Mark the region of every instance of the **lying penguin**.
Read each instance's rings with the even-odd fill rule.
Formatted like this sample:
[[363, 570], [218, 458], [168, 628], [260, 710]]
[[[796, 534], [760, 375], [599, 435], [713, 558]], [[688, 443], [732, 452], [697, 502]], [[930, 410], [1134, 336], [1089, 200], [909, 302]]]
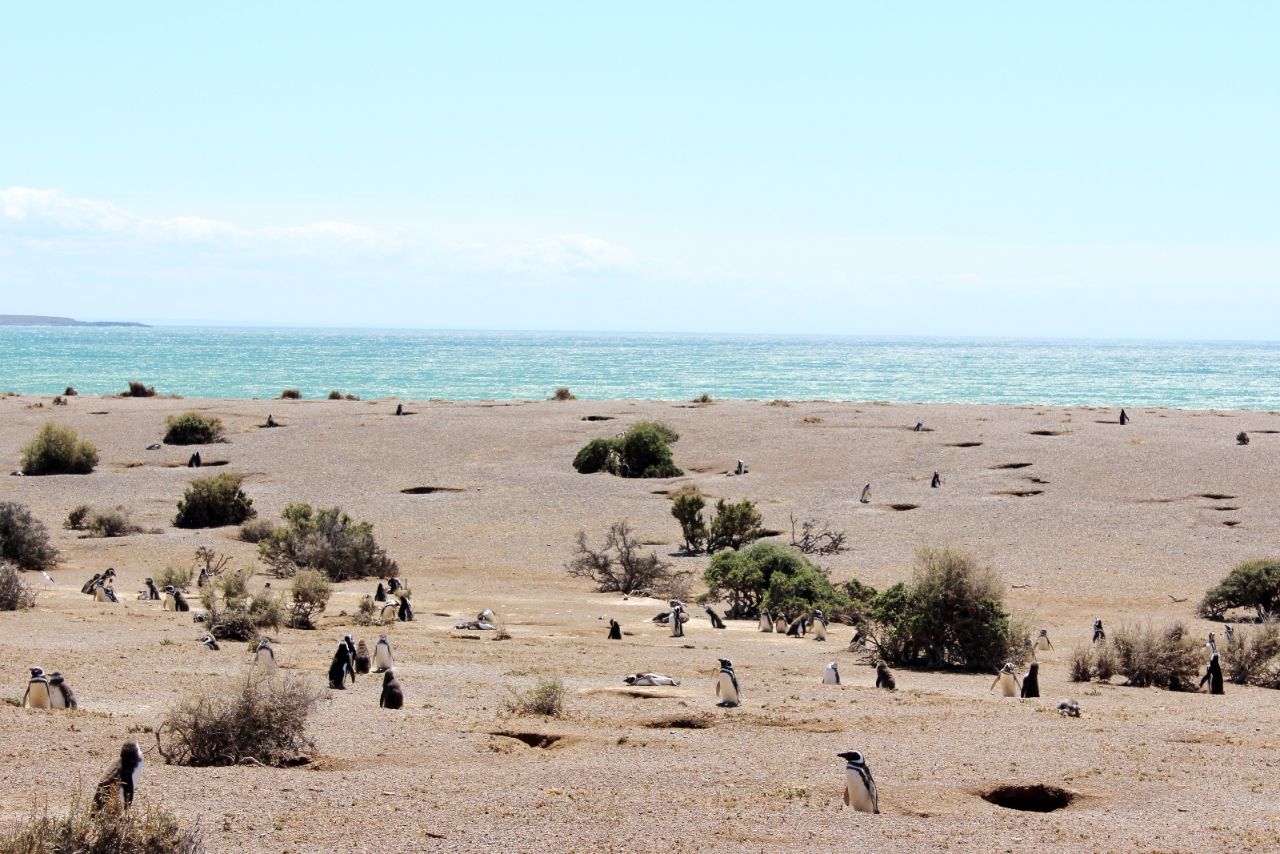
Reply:
[[653, 673], [637, 673], [623, 677], [624, 683], [631, 687], [650, 686], [678, 686], [682, 683], [679, 679], [661, 674]]

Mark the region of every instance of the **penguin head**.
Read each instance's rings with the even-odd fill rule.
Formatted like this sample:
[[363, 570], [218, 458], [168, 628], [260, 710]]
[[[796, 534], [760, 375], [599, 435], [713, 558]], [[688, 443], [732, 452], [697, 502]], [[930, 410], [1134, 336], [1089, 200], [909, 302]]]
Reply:
[[1028, 666], [1028, 675], [1033, 676], [1037, 674], [1039, 665], [1037, 661], [1032, 661]]
[[152, 584], [154, 583], [152, 577], [145, 577], [144, 582], [148, 584]]
[[732, 670], [733, 666], [731, 661], [727, 659], [719, 659], [720, 668], [725, 669]]
[[176, 592], [174, 585], [171, 584], [166, 586], [164, 589], [166, 593], [170, 593], [171, 594]]
[[386, 642], [387, 640], [387, 636], [385, 633], [379, 635], [379, 641], [382, 642]]
[[131, 740], [124, 743], [121, 750], [121, 757], [127, 764], [130, 760], [135, 764], [141, 764], [143, 760], [143, 755], [140, 746], [136, 740]]
[[258, 645], [258, 649], [270, 649], [270, 644], [268, 639], [264, 637], [260, 641]]
[[389, 667], [384, 673], [384, 686], [388, 684], [396, 678], [394, 669]]
[[1012, 674], [1014, 671], [1014, 666], [1012, 662], [1006, 661], [1001, 671], [1003, 673], [1008, 673]]
[[638, 677], [634, 675], [628, 675], [624, 677], [624, 683], [628, 685], [633, 685]]
[[104, 577], [114, 577], [116, 573], [113, 568], [108, 568], [104, 574]]
[[842, 752], [837, 754], [838, 757], [846, 760], [849, 764], [858, 765], [864, 765], [865, 761], [862, 754], [859, 751], [853, 750]]
[[833, 662], [829, 663], [828, 668], [833, 671], [837, 671], [838, 669], [837, 662], [833, 661]]
[[1039, 636], [1043, 637], [1047, 636], [1047, 629], [1043, 628], [1039, 629]]
[[32, 679], [43, 677], [44, 676], [44, 672], [43, 668], [39, 667], [30, 667], [29, 669]]

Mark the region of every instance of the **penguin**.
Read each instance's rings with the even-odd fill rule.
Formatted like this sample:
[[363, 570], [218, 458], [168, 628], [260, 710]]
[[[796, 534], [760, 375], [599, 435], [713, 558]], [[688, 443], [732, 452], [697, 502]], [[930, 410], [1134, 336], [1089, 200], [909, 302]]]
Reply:
[[393, 598], [389, 598], [380, 610], [380, 621], [383, 623], [394, 622], [398, 619], [399, 607], [399, 601]]
[[100, 573], [95, 573], [90, 580], [89, 580], [82, 586], [81, 591], [83, 594], [92, 595], [95, 587], [104, 576]]
[[868, 481], [864, 486], [859, 500], [861, 504], [866, 504], [870, 503], [871, 497], [871, 485]]
[[1234, 630], [1231, 624], [1225, 624], [1224, 631], [1225, 642], [1228, 647], [1232, 645], [1235, 639], [1234, 634]]
[[269, 414], [266, 424], [266, 427], [271, 428], [278, 426], [276, 421], [274, 419], [272, 414]]
[[815, 610], [811, 623], [815, 641], [824, 642], [827, 640], [826, 626], [825, 614], [820, 610]]
[[1100, 641], [1105, 641], [1106, 635], [1100, 618], [1095, 618], [1093, 626], [1093, 637], [1092, 642], [1096, 643]]
[[22, 707], [36, 709], [52, 709], [49, 687], [49, 681], [41, 667], [30, 667], [30, 679], [22, 701]]
[[394, 415], [397, 416], [403, 416], [404, 414], [403, 404], [398, 403]]
[[365, 674], [369, 674], [371, 667], [371, 656], [365, 641], [362, 638], [357, 644], [354, 662], [356, 673]]
[[1020, 697], [1024, 699], [1029, 698], [1038, 698], [1040, 694], [1038, 683], [1038, 670], [1039, 664], [1033, 660], [1028, 666], [1028, 670], [1023, 679], [1020, 691]]
[[162, 605], [162, 609], [166, 611], [176, 611], [176, 590], [174, 585], [167, 585], [164, 589], [164, 593]]
[[1130, 419], [1123, 407], [1120, 412], [1119, 418], [1119, 422], [1122, 426], [1127, 425]]
[[499, 621], [495, 612], [491, 608], [486, 608], [481, 611], [477, 617], [477, 622], [487, 622], [496, 625]]
[[923, 428], [923, 421], [917, 421], [913, 429], [913, 432], [922, 432]]
[[833, 661], [825, 667], [822, 680], [823, 684], [832, 684], [839, 685], [841, 682], [837, 662]]
[[196, 451], [190, 456], [187, 467], [192, 468], [197, 468], [201, 467], [202, 463], [200, 452]]
[[354, 684], [354, 669], [350, 651], [345, 641], [340, 642], [331, 663], [328, 674], [330, 688], [338, 690], [345, 690], [348, 676]]
[[190, 607], [184, 595], [181, 591], [175, 589], [172, 594], [174, 602], [173, 610], [177, 612], [190, 612]]
[[1057, 707], [1059, 714], [1065, 717], [1080, 717], [1080, 707], [1078, 701], [1073, 698], [1069, 698], [1060, 701]]
[[939, 488], [941, 484], [941, 480], [939, 472], [935, 470], [933, 473], [930, 485], [931, 488]]
[[865, 649], [866, 635], [862, 628], [857, 628], [847, 648], [848, 651], [853, 652]]
[[847, 751], [836, 755], [840, 758], [846, 760], [846, 785], [844, 793], [844, 804], [860, 812], [879, 814], [877, 788], [868, 765], [860, 751]]
[[255, 655], [255, 664], [269, 672], [274, 670], [276, 666], [276, 662], [273, 649], [268, 639], [264, 637], [259, 642]]
[[[199, 572], [197, 579], [197, 584], [198, 588], [203, 588], [208, 584], [211, 577], [208, 566], [201, 566]], [[270, 587], [270, 583], [267, 583], [266, 587]]]
[[93, 589], [93, 593], [95, 601], [100, 602], [106, 602], [115, 603], [118, 601], [112, 589], [100, 581]]
[[726, 626], [722, 618], [709, 606], [703, 606], [710, 619], [713, 629], [725, 629]]
[[772, 617], [768, 611], [763, 609], [760, 611], [759, 626], [759, 632], [772, 633], [774, 630], [774, 625]]
[[740, 690], [738, 681], [731, 661], [727, 659], [719, 659], [720, 668], [716, 684], [717, 707], [737, 707], [740, 703]]
[[623, 678], [624, 683], [630, 686], [638, 687], [643, 686], [670, 686], [677, 687], [682, 683], [679, 679], [661, 674], [653, 673], [637, 673], [633, 675], [628, 675]]
[[400, 597], [397, 617], [399, 621], [409, 622], [414, 620], [413, 606], [410, 598], [407, 594]]
[[161, 443], [153, 443], [146, 446], [146, 450], [151, 451], [159, 450], [163, 447]]
[[614, 619], [610, 619], [610, 624], [607, 639], [610, 640], [621, 640], [622, 636], [619, 623]]
[[735, 474], [739, 476], [747, 474], [747, 468], [746, 464], [744, 460], [737, 460], [737, 466], [736, 464]]
[[48, 678], [49, 693], [51, 708], [63, 708], [73, 710], [78, 709], [78, 703], [74, 693], [66, 682], [64, 676], [58, 671], [53, 671]]
[[349, 661], [352, 666], [352, 681], [354, 684], [355, 662], [357, 654], [357, 649], [356, 644], [352, 635], [348, 634], [343, 637], [343, 642], [347, 649], [349, 656]]
[[382, 580], [379, 580], [374, 597], [374, 602], [383, 602], [387, 601], [387, 590]]
[[684, 621], [682, 617], [683, 606], [677, 604], [671, 611], [671, 620], [672, 630], [671, 637], [678, 638], [684, 637], [684, 628], [683, 630]]
[[1200, 681], [1199, 687], [1203, 688], [1208, 682], [1210, 695], [1224, 695], [1223, 675], [1218, 654], [1215, 650], [1211, 656], [1204, 675]]
[[390, 669], [394, 666], [394, 660], [390, 644], [385, 634], [381, 634], [375, 648], [373, 665], [376, 672], [384, 672]]
[[220, 646], [215, 638], [210, 634], [206, 634], [200, 641], [204, 648], [211, 651], [220, 651]]
[[1000, 686], [1002, 696], [1007, 697], [1015, 697], [1019, 695], [1019, 686], [1016, 674], [1012, 662], [1006, 662], [997, 675], [989, 691], [995, 688], [997, 684]]
[[93, 804], [94, 811], [109, 808], [123, 810], [131, 806], [138, 789], [143, 762], [143, 755], [137, 741], [129, 740], [122, 746], [119, 758], [113, 761], [98, 784], [95, 794]]
[[789, 624], [785, 631], [786, 636], [791, 637], [802, 637], [806, 634], [808, 621], [808, 615], [802, 614]]
[[385, 671], [379, 704], [381, 708], [392, 709], [402, 709], [404, 702], [404, 697], [402, 687], [393, 670], [389, 669]]
[[144, 582], [146, 586], [146, 599], [150, 601], [157, 601], [162, 598], [156, 585], [151, 577], [147, 577]]
[[787, 632], [789, 621], [785, 615], [777, 612], [774, 616], [774, 632], [784, 634]]
[[392, 576], [388, 582], [388, 594], [396, 594], [402, 585], [398, 577]]
[[896, 689], [896, 681], [886, 662], [882, 660], [876, 663], [876, 678], [875, 687], [892, 691]]
[[1047, 629], [1041, 628], [1038, 633], [1034, 646], [1035, 651], [1053, 651], [1053, 646], [1047, 634]]
[[1215, 637], [1215, 633], [1211, 631], [1208, 636], [1207, 648], [1210, 650], [1211, 654], [1216, 655], [1218, 651]]

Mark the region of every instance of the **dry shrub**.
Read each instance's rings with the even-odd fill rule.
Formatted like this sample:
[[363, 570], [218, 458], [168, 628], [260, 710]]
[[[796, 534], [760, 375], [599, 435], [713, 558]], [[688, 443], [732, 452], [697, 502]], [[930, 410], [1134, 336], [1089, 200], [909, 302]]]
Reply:
[[681, 574], [673, 571], [673, 564], [662, 559], [655, 552], [642, 553], [640, 543], [635, 539], [629, 523], [624, 520], [612, 524], [607, 531], [603, 545], [593, 549], [588, 543], [585, 532], [578, 532], [575, 556], [565, 567], [570, 576], [592, 579], [600, 592], [620, 592], [629, 595], [643, 590], [661, 596], [678, 582]]
[[534, 686], [519, 694], [512, 689], [512, 695], [505, 703], [505, 709], [508, 714], [533, 714], [559, 718], [563, 712], [567, 690], [562, 680], [557, 676], [540, 676]]
[[48, 421], [22, 450], [20, 463], [22, 473], [27, 476], [36, 476], [66, 474], [89, 474], [94, 470], [99, 458], [96, 447], [91, 443], [80, 439], [73, 429]]
[[1127, 676], [1127, 684], [1136, 687], [1158, 687], [1176, 691], [1189, 690], [1195, 688], [1197, 672], [1203, 656], [1200, 643], [1189, 637], [1185, 626], [1180, 621], [1159, 627], [1148, 624], [1136, 626], [1123, 625], [1115, 633], [1110, 644], [1115, 652], [1117, 670]]
[[67, 386], [63, 392], [63, 396], [69, 397], [78, 395], [78, 393], [74, 387]]
[[294, 400], [301, 399], [301, 393], [299, 389], [287, 388], [280, 393], [280, 399]]
[[195, 572], [193, 568], [170, 565], [153, 574], [153, 581], [161, 591], [167, 586], [172, 585], [178, 590], [187, 591], [194, 580]]
[[327, 578], [318, 571], [306, 569], [298, 571], [293, 577], [290, 594], [291, 598], [289, 627], [299, 629], [314, 629], [314, 618], [324, 611], [332, 592], [332, 586]]
[[0, 558], [27, 570], [42, 570], [52, 567], [58, 560], [58, 552], [49, 540], [48, 532], [43, 523], [33, 517], [26, 506], [16, 502], [0, 502]]
[[708, 404], [714, 402], [710, 395], [704, 393], [691, 400], [692, 403], [699, 404]]
[[1097, 680], [1105, 682], [1110, 680], [1117, 671], [1117, 664], [1115, 652], [1111, 645], [1103, 642], [1094, 653], [1094, 675]]
[[156, 395], [156, 391], [154, 386], [146, 386], [144, 383], [136, 381], [129, 381], [127, 391], [120, 396], [125, 397], [152, 397]]
[[1072, 650], [1068, 661], [1069, 677], [1072, 682], [1088, 682], [1093, 672], [1093, 652], [1091, 647], [1087, 645], [1078, 645]]
[[63, 526], [69, 530], [83, 530], [85, 526], [85, 522], [89, 515], [92, 511], [92, 507], [88, 504], [78, 504], [69, 511]]
[[121, 507], [117, 507], [109, 510], [93, 512], [84, 521], [84, 528], [88, 536], [106, 538], [123, 536], [141, 532], [142, 528], [132, 522], [128, 511]]
[[327, 398], [329, 400], [343, 400], [343, 393], [339, 390], [334, 389], [329, 392]]
[[0, 611], [10, 611], [30, 609], [35, 606], [35, 593], [25, 582], [14, 567], [6, 563], [0, 563]]
[[1238, 684], [1249, 684], [1272, 689], [1280, 689], [1280, 622], [1271, 620], [1257, 627], [1237, 629], [1231, 642], [1221, 647], [1223, 663], [1229, 680]]
[[0, 854], [204, 854], [203, 837], [198, 824], [184, 828], [175, 815], [159, 807], [144, 804], [127, 810], [113, 809], [94, 810], [90, 802], [76, 799], [65, 817], [52, 817], [48, 813], [34, 814], [23, 822], [14, 824], [0, 836]]
[[296, 674], [265, 674], [254, 672], [237, 686], [203, 689], [188, 695], [178, 702], [157, 731], [157, 742], [166, 763], [202, 767], [252, 763], [280, 767], [296, 764], [312, 744], [306, 735], [307, 719], [324, 694], [304, 677]]
[[231, 474], [220, 474], [215, 476], [196, 478], [191, 481], [178, 505], [178, 512], [173, 522], [176, 528], [206, 528], [240, 524], [257, 514], [252, 508], [252, 500], [241, 490], [242, 478]]
[[551, 399], [558, 401], [569, 401], [576, 400], [576, 397], [573, 395], [568, 387], [558, 387], [554, 392]]
[[240, 526], [239, 539], [244, 542], [256, 544], [272, 536], [276, 528], [275, 524], [265, 519], [251, 519]]
[[173, 445], [204, 445], [223, 441], [224, 428], [220, 419], [213, 416], [204, 416], [197, 412], [191, 411], [179, 415], [169, 416], [166, 420], [166, 432], [162, 442]]

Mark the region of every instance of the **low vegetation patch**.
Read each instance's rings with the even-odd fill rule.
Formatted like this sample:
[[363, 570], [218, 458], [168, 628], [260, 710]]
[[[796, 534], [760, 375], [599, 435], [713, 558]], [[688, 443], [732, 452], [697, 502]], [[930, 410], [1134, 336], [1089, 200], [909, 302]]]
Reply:
[[1280, 624], [1273, 619], [1255, 627], [1242, 627], [1235, 630], [1232, 640], [1222, 646], [1222, 660], [1227, 678], [1235, 684], [1248, 684], [1271, 689], [1280, 689]]
[[146, 386], [144, 383], [136, 381], [129, 381], [127, 384], [127, 390], [120, 396], [139, 398], [148, 397], [152, 397], [156, 395], [156, 389], [152, 386]]
[[132, 521], [129, 512], [121, 506], [101, 511], [94, 510], [88, 505], [81, 504], [70, 511], [64, 525], [67, 529], [83, 531], [85, 536], [106, 538], [123, 536], [142, 532], [143, 529]]
[[224, 441], [224, 430], [222, 422], [217, 417], [204, 415], [193, 411], [166, 418], [166, 432], [162, 442], [173, 445], [198, 445], [211, 444]]
[[267, 519], [256, 518], [245, 522], [240, 526], [239, 539], [244, 542], [256, 544], [272, 536], [276, 529], [276, 525]]
[[1150, 624], [1122, 626], [1112, 634], [1109, 644], [1115, 655], [1115, 669], [1126, 676], [1127, 685], [1137, 687], [1157, 687], [1173, 691], [1195, 690], [1200, 662], [1203, 658], [1202, 644], [1189, 636], [1184, 624], [1176, 622], [1158, 628]]
[[572, 464], [579, 473], [587, 474], [603, 471], [627, 478], [662, 478], [679, 476], [683, 473], [674, 463], [670, 447], [680, 436], [661, 422], [643, 421], [637, 423], [620, 436], [592, 440], [580, 450]]
[[201, 603], [208, 616], [209, 631], [216, 639], [252, 642], [260, 638], [263, 634], [276, 631], [286, 623], [286, 613], [279, 596], [265, 589], [251, 596], [248, 591], [248, 582], [252, 574], [249, 568], [224, 572], [207, 583], [201, 590]]
[[863, 621], [869, 608], [869, 601], [876, 591], [855, 581], [836, 588], [830, 581], [826, 571], [795, 550], [777, 543], [756, 543], [740, 550], [722, 551], [713, 557], [703, 576], [712, 600], [728, 600], [727, 616], [733, 618], [750, 618], [758, 616], [761, 610], [794, 618], [821, 609], [829, 620]]
[[20, 463], [23, 474], [27, 476], [38, 476], [64, 474], [90, 474], [96, 466], [99, 458], [96, 447], [90, 442], [82, 440], [73, 429], [47, 421], [36, 435], [22, 450]]
[[624, 520], [612, 524], [606, 533], [603, 545], [594, 549], [588, 542], [585, 532], [578, 533], [575, 557], [565, 566], [570, 576], [591, 579], [599, 592], [620, 592], [626, 594], [645, 592], [661, 596], [673, 596], [687, 588], [687, 572], [675, 572], [671, 563], [662, 559], [654, 552], [643, 553], [628, 522]]
[[215, 476], [198, 478], [191, 481], [178, 505], [178, 511], [173, 524], [180, 528], [207, 528], [241, 524], [256, 514], [252, 507], [252, 501], [241, 489], [242, 477], [230, 474], [220, 474]]
[[570, 401], [577, 400], [568, 387], [558, 387], [554, 392], [550, 399], [557, 401]]
[[725, 549], [738, 549], [767, 534], [761, 526], [762, 518], [752, 501], [746, 500], [735, 502], [719, 499], [709, 523], [702, 517], [707, 500], [693, 484], [685, 484], [673, 495], [671, 514], [680, 523], [685, 551], [691, 553], [705, 551], [712, 553]]
[[126, 809], [94, 809], [90, 802], [75, 800], [66, 816], [55, 817], [46, 813], [33, 815], [24, 821], [13, 825], [0, 835], [0, 854], [204, 854], [203, 836], [198, 825], [184, 827], [175, 815], [161, 808], [148, 804]]
[[15, 567], [7, 563], [0, 563], [0, 611], [13, 611], [34, 608], [36, 599], [35, 593], [25, 582]]
[[282, 514], [283, 524], [258, 543], [260, 555], [278, 577], [289, 577], [303, 569], [315, 569], [333, 583], [373, 576], [384, 578], [399, 575], [399, 567], [374, 540], [372, 523], [354, 521], [337, 507], [314, 509], [307, 503], [287, 505]]
[[300, 570], [294, 574], [290, 591], [291, 602], [289, 627], [297, 629], [315, 629], [314, 618], [325, 610], [332, 592], [332, 586], [324, 575], [314, 570]]
[[531, 714], [557, 718], [563, 714], [567, 690], [562, 680], [557, 676], [543, 676], [538, 678], [534, 686], [522, 692], [516, 692], [512, 689], [512, 695], [505, 703], [505, 710], [508, 714], [527, 715]]
[[31, 514], [26, 506], [16, 502], [0, 502], [0, 558], [25, 570], [44, 570], [56, 564], [59, 556], [57, 550], [50, 542], [47, 528]]
[[285, 388], [280, 395], [280, 399], [293, 400], [301, 399], [302, 396], [300, 390], [292, 388]]
[[1252, 610], [1255, 617], [1260, 621], [1280, 616], [1280, 559], [1260, 559], [1245, 562], [1238, 565], [1217, 585], [1206, 593], [1198, 608], [1199, 614], [1207, 619], [1220, 620], [1230, 611], [1240, 609]]

